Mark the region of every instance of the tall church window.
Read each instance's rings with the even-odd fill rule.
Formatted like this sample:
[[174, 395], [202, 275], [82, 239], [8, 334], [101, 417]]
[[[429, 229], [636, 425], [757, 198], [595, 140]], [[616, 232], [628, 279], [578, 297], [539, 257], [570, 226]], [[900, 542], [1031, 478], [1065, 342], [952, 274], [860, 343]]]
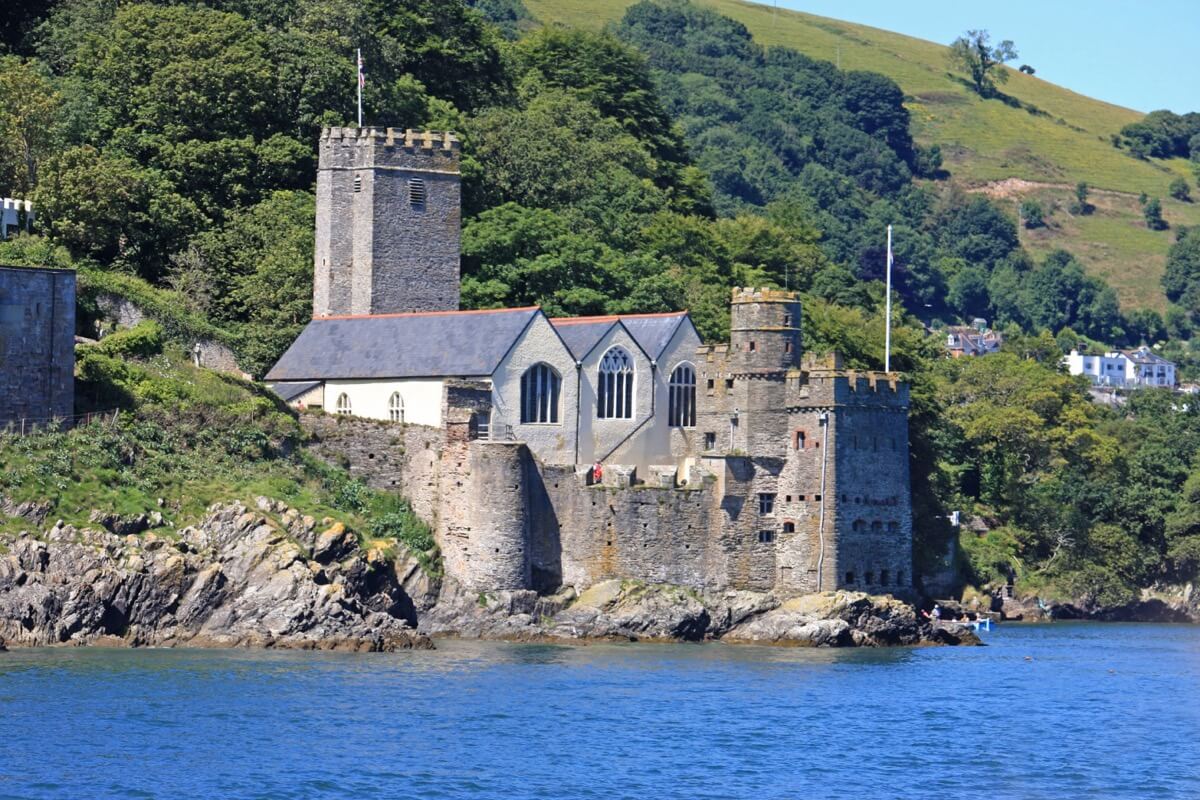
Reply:
[[521, 424], [539, 423], [558, 424], [561, 388], [561, 377], [549, 364], [539, 363], [530, 367], [523, 375], [521, 381]]
[[696, 381], [695, 372], [692, 366], [688, 364], [681, 364], [674, 369], [671, 375], [669, 383], [669, 406], [668, 410], [669, 426], [673, 427], [688, 428], [694, 427], [696, 423]]
[[607, 351], [601, 360], [598, 377], [597, 408], [597, 416], [602, 419], [623, 418], [633, 418], [633, 388], [634, 374], [633, 359], [624, 348], [617, 346]]
[[352, 408], [350, 399], [346, 393], [340, 393], [337, 398], [335, 408], [336, 414], [341, 415], [352, 415]]
[[399, 392], [393, 392], [389, 399], [389, 419], [393, 422], [404, 422], [404, 404], [402, 396]]

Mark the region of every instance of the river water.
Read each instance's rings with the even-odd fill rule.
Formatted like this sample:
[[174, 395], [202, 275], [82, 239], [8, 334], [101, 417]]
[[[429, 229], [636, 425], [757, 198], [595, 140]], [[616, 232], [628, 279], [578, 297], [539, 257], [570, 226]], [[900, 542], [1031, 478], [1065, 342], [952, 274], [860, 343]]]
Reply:
[[0, 653], [0, 798], [655, 798], [1200, 798], [1200, 626], [1059, 624], [1003, 627], [985, 636], [989, 647], [868, 650], [778, 649], [717, 644], [558, 646], [442, 641], [437, 651], [371, 655], [236, 651], [48, 649]]

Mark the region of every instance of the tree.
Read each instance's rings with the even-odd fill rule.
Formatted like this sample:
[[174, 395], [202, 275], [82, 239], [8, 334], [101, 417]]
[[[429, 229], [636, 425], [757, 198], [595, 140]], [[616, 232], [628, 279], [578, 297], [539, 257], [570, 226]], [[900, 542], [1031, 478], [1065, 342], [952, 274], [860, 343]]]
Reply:
[[1143, 212], [1147, 227], [1152, 230], [1164, 230], [1169, 227], [1162, 215], [1162, 208], [1160, 199], [1156, 197], [1148, 199], [1144, 207]]
[[1035, 200], [1030, 199], [1024, 201], [1020, 207], [1020, 215], [1024, 224], [1027, 229], [1032, 229], [1046, 226], [1042, 205]]
[[1075, 188], [1075, 201], [1071, 207], [1071, 214], [1088, 215], [1095, 209], [1089, 202], [1090, 188], [1087, 182], [1080, 181]]
[[1191, 202], [1190, 188], [1188, 182], [1182, 177], [1176, 177], [1170, 184], [1168, 190], [1169, 195], [1173, 198], [1185, 202]]
[[1005, 83], [1008, 79], [1008, 74], [1003, 64], [1018, 57], [1014, 44], [1011, 40], [1005, 40], [994, 46], [990, 45], [991, 37], [987, 30], [969, 30], [950, 45], [949, 59], [952, 67], [968, 73], [974, 89], [980, 96], [987, 97], [994, 95], [997, 83]]
[[1200, 281], [1200, 228], [1189, 228], [1184, 230], [1169, 250], [1162, 285], [1169, 300], [1179, 302], [1190, 287]]
[[0, 57], [0, 182], [12, 195], [23, 196], [37, 183], [37, 164], [50, 153], [56, 143], [60, 98], [48, 79], [35, 66], [34, 62], [22, 60], [13, 56]]
[[1019, 68], [1020, 72], [1030, 75], [1034, 75], [1036, 71], [1035, 68], [1027, 64], [1022, 64]]

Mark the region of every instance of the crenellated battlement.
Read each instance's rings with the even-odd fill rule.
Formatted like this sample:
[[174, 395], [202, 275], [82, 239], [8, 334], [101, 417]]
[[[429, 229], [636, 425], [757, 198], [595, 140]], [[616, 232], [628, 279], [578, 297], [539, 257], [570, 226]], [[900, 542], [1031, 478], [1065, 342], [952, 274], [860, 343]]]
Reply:
[[347, 144], [356, 144], [373, 145], [381, 143], [388, 147], [401, 147], [411, 151], [436, 149], [458, 152], [461, 148], [461, 143], [454, 132], [421, 131], [388, 127], [332, 127], [323, 129], [320, 141], [337, 141]]
[[799, 303], [799, 298], [797, 292], [768, 288], [746, 287], [736, 287], [732, 289], [731, 303], [735, 304], [748, 303]]

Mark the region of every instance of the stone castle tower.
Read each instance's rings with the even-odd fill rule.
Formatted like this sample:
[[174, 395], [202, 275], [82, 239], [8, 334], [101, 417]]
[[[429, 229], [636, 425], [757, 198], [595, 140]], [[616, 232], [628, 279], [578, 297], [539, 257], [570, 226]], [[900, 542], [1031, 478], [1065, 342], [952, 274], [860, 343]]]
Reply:
[[461, 198], [460, 181], [460, 143], [453, 134], [369, 127], [324, 129], [319, 145], [314, 273], [314, 317], [453, 310], [459, 307]]

